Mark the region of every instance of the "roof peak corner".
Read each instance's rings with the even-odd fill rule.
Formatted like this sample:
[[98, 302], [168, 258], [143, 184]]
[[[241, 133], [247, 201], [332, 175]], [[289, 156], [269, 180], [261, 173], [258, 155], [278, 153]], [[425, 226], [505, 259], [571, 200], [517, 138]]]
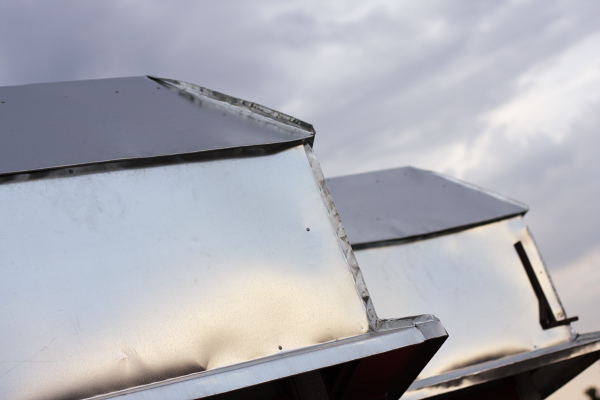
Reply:
[[147, 77], [168, 88], [184, 93], [197, 99], [204, 98], [223, 103], [257, 114], [275, 121], [310, 133], [314, 136], [315, 132], [313, 125], [287, 114], [283, 113], [271, 108], [246, 100], [229, 95], [195, 84], [179, 80], [159, 77], [148, 75]]

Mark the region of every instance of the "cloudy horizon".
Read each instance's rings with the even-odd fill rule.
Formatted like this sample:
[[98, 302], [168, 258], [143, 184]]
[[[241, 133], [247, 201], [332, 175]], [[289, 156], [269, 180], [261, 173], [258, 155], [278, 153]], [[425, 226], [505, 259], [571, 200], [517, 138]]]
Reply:
[[[313, 124], [316, 128], [315, 151], [327, 177], [410, 165], [450, 175], [528, 204], [530, 210], [526, 218], [569, 315], [579, 315], [581, 320], [573, 325], [580, 332], [600, 330], [600, 201], [600, 133], [600, 2], [595, 0], [533, 0], [461, 2], [457, 1], [349, 1], [233, 2], [110, 0], [99, 2], [55, 0], [51, 2], [24, 1], [17, 3], [0, 0], [0, 86], [60, 81], [146, 75], [183, 80], [268, 106]], [[600, 387], [600, 368], [597, 362], [586, 378]], [[580, 389], [552, 397], [585, 399]]]

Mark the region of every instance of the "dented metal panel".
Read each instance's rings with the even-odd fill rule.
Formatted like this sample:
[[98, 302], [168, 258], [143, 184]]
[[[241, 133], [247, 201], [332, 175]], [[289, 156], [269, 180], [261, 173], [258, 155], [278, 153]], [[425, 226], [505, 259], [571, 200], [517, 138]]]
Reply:
[[369, 293], [357, 288], [336, 228], [304, 148], [300, 146], [265, 156], [209, 160], [200, 162], [132, 168], [77, 167], [48, 174], [41, 178], [0, 184], [0, 324], [0, 393], [10, 399], [65, 399], [87, 397], [226, 366], [366, 333], [370, 327], [363, 297]]
[[[163, 400], [194, 399], [231, 391], [240, 387], [246, 387], [273, 380], [348, 362], [409, 346], [436, 347], [448, 335], [437, 318], [426, 315], [422, 316], [397, 320], [394, 327], [380, 332], [370, 332], [356, 336], [292, 351], [201, 373], [193, 374], [180, 378], [136, 388], [121, 391], [104, 396], [93, 397], [96, 400], [114, 398], [126, 400]], [[410, 363], [426, 363], [426, 359], [415, 357]]]
[[[571, 337], [570, 326], [563, 326], [544, 330], [539, 322], [537, 298], [513, 244], [519, 241], [523, 243], [543, 282], [551, 284], [530, 235], [520, 216], [451, 234], [404, 244], [366, 248], [355, 252], [379, 316], [383, 318], [394, 315], [432, 313], [444, 321], [450, 335], [447, 342], [420, 375], [420, 379], [426, 378], [471, 365], [568, 341]], [[564, 319], [564, 312], [554, 291], [550, 287], [546, 293], [553, 306], [557, 319]]]

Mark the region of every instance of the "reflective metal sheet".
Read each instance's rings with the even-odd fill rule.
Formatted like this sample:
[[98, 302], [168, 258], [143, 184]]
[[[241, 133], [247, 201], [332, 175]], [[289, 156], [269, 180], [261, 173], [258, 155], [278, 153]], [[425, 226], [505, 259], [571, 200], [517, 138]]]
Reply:
[[304, 142], [312, 142], [314, 131], [311, 125], [262, 106], [224, 95], [216, 97], [212, 91], [192, 85], [173, 90], [173, 80], [168, 86], [144, 76], [136, 77], [0, 87], [0, 175], [109, 161], [157, 157], [247, 147], [283, 146], [288, 147]]
[[[513, 244], [521, 240], [526, 246], [530, 258], [535, 265], [543, 265], [521, 217], [511, 219], [482, 226], [452, 234], [404, 244], [362, 249], [355, 252], [373, 301], [381, 318], [402, 315], [431, 313], [443, 320], [449, 334], [449, 339], [424, 370], [419, 378], [426, 378], [470, 365], [568, 341], [572, 335], [568, 325], [543, 331], [540, 325], [538, 315], [538, 302]], [[552, 290], [547, 293], [556, 306], [559, 300]]]
[[368, 247], [378, 242], [408, 240], [471, 227], [527, 213], [527, 209], [525, 205], [464, 182], [458, 181], [448, 176], [411, 167], [399, 168], [328, 179], [328, 183], [350, 240], [355, 248], [363, 246]]
[[273, 155], [91, 173], [90, 167], [74, 168], [39, 179], [0, 184], [0, 394], [9, 399], [68, 399], [95, 395], [238, 363], [365, 333], [369, 328], [368, 318], [327, 208], [302, 145]]

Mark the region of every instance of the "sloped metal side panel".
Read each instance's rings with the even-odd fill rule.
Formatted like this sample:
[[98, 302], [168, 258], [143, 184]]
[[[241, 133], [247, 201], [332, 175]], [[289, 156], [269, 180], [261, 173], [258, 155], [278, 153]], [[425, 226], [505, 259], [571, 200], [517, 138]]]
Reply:
[[90, 396], [238, 363], [368, 332], [368, 317], [302, 145], [267, 156], [213, 160], [193, 163], [95, 172], [93, 167], [81, 167], [49, 174], [46, 178], [0, 184], [0, 394], [9, 399], [71, 399]]
[[[539, 320], [538, 301], [522, 264], [513, 246], [515, 242], [521, 241], [540, 276], [540, 282], [550, 283], [537, 250], [520, 216], [511, 219], [451, 234], [405, 244], [363, 249], [355, 252], [378, 314], [382, 318], [397, 315], [412, 315], [427, 312], [437, 316], [444, 322], [450, 337], [419, 377], [426, 378], [459, 368], [568, 341], [571, 336], [570, 326], [562, 326], [546, 330], [542, 329]], [[564, 319], [564, 312], [553, 289], [549, 287], [546, 294], [558, 319]]]

